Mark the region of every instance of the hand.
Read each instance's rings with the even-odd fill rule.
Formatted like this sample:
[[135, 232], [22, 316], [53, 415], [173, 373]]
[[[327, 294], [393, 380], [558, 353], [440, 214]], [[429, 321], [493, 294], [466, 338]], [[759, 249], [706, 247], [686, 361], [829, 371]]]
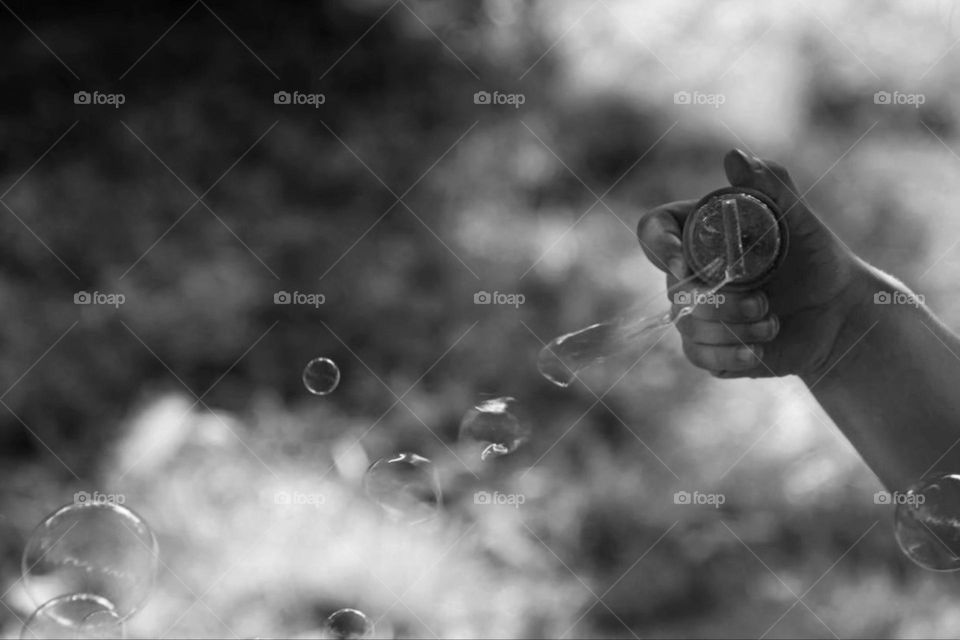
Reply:
[[[717, 305], [701, 305], [677, 323], [686, 357], [695, 365], [719, 377], [762, 377], [790, 375], [815, 376], [828, 369], [849, 345], [844, 344], [842, 329], [857, 299], [852, 290], [862, 263], [805, 205], [785, 168], [734, 149], [724, 157], [724, 168], [731, 185], [752, 188], [764, 193], [776, 203], [786, 222], [789, 235], [788, 251], [781, 267], [757, 290], [746, 292], [722, 291], [725, 301]], [[691, 275], [682, 255], [682, 229], [697, 200], [688, 200], [661, 205], [643, 216], [638, 225], [638, 237], [643, 250], [654, 265], [666, 272], [670, 298], [676, 291], [704, 290], [707, 285], [698, 281], [677, 287], [678, 282]]]

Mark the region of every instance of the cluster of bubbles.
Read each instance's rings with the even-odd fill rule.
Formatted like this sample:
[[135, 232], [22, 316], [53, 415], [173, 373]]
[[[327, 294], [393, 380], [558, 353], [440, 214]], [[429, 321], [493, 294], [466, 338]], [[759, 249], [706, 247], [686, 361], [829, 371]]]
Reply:
[[[363, 485], [366, 496], [381, 508], [383, 513], [393, 522], [413, 526], [424, 524], [435, 519], [440, 513], [442, 506], [442, 492], [439, 474], [430, 459], [413, 452], [400, 452], [395, 455], [381, 458], [371, 464], [363, 478]], [[481, 401], [466, 412], [459, 426], [458, 438], [463, 445], [474, 450], [482, 463], [513, 453], [530, 438], [530, 425], [519, 412], [516, 399], [512, 397], [495, 397]], [[327, 357], [317, 357], [306, 364], [302, 376], [304, 387], [314, 395], [327, 395], [336, 389], [340, 380], [340, 372], [335, 362]], [[374, 624], [362, 611], [347, 608], [337, 611], [328, 618], [328, 634], [335, 638], [364, 638], [373, 636]]]
[[[145, 605], [152, 591], [159, 565], [159, 548], [151, 528], [137, 513], [115, 501], [91, 501], [87, 498], [62, 507], [45, 518], [30, 535], [22, 556], [22, 581], [37, 607], [24, 625], [20, 638], [124, 638], [125, 622]], [[895, 537], [904, 554], [921, 567], [935, 571], [960, 571], [960, 474], [934, 474], [913, 485], [906, 494], [896, 494]], [[430, 459], [409, 451], [376, 460], [368, 469], [363, 480], [365, 494], [394, 522], [415, 526], [435, 519], [442, 509], [442, 492], [438, 473]], [[457, 436], [463, 444], [474, 448], [482, 463], [513, 453], [530, 438], [530, 425], [520, 414], [515, 397], [496, 397], [480, 401], [463, 415]], [[344, 607], [328, 617], [325, 631], [330, 638], [368, 638], [374, 636], [374, 623], [360, 610]], [[305, 367], [301, 378], [309, 393], [324, 396], [337, 389], [341, 371], [331, 359], [322, 357], [311, 360]]]
[[142, 608], [151, 594], [158, 570], [159, 556], [158, 544], [152, 530], [142, 518], [126, 506], [112, 502], [92, 502], [88, 499], [61, 507], [45, 518], [30, 535], [22, 556], [22, 580], [27, 592], [37, 607], [22, 628], [21, 638], [123, 638], [125, 621]]
[[[155, 535], [142, 517], [117, 500], [93, 500], [81, 491], [72, 504], [61, 507], [42, 520], [29, 537], [22, 558], [22, 581], [36, 608], [23, 627], [20, 638], [124, 638], [126, 622], [145, 605], [151, 595], [158, 572], [159, 550]], [[414, 526], [436, 519], [442, 507], [442, 490], [437, 470], [428, 458], [409, 451], [376, 460], [367, 470], [363, 482], [365, 494], [394, 522]], [[530, 437], [529, 425], [518, 417], [516, 400], [510, 396], [485, 399], [465, 412], [458, 431], [461, 442], [475, 449], [482, 462], [513, 453]], [[327, 618], [325, 635], [337, 639], [373, 637], [375, 624], [360, 610], [344, 607]], [[313, 395], [324, 396], [334, 391], [340, 382], [340, 370], [333, 360], [320, 356], [307, 363], [302, 374], [303, 385]]]
[[[30, 535], [22, 556], [22, 578], [26, 591], [38, 606], [25, 623], [20, 636], [22, 640], [57, 638], [82, 639], [125, 637], [125, 622], [145, 605], [151, 594], [158, 573], [159, 549], [155, 536], [145, 520], [125, 506], [111, 502], [92, 502], [88, 499], [59, 508], [43, 520]], [[326, 637], [338, 639], [370, 638], [373, 634], [374, 625], [364, 613], [347, 607], [330, 614], [326, 624]]]
[[[921, 567], [936, 571], [960, 571], [960, 474], [934, 474], [917, 483], [904, 494], [897, 494], [895, 520], [895, 537], [903, 553]], [[416, 453], [401, 452], [393, 456], [379, 459], [370, 466], [364, 478], [365, 493], [394, 521], [412, 525], [421, 524], [437, 517], [442, 505], [442, 493], [437, 471], [430, 460]], [[483, 462], [513, 453], [530, 438], [530, 427], [520, 414], [514, 397], [496, 397], [483, 400], [468, 410], [461, 420], [458, 437], [461, 443], [474, 448]], [[330, 358], [315, 358], [306, 365], [302, 379], [308, 390], [315, 395], [325, 395], [333, 391], [339, 383], [340, 371]], [[368, 619], [358, 610], [346, 609], [334, 614], [355, 622], [330, 626], [373, 632]], [[584, 363], [598, 360], [591, 356], [566, 367], [566, 383]], [[541, 365], [541, 372], [554, 383], [557, 376], [548, 376]], [[666, 315], [656, 326], [668, 324]], [[561, 346], [555, 341], [544, 350]], [[574, 351], [561, 348], [562, 353], [569, 355]], [[337, 637], [364, 637], [359, 635], [342, 635]]]

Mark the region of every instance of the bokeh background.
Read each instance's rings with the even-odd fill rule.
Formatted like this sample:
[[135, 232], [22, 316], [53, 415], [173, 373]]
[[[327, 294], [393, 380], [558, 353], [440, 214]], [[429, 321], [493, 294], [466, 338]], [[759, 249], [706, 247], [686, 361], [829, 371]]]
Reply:
[[[926, 573], [902, 557], [892, 536], [892, 509], [873, 500], [880, 485], [796, 379], [717, 381], [685, 362], [673, 331], [660, 336], [641, 360], [617, 358], [566, 390], [553, 387], [535, 371], [540, 342], [632, 307], [656, 311], [665, 303], [662, 274], [644, 260], [632, 232], [642, 211], [668, 200], [697, 197], [724, 184], [721, 155], [732, 146], [781, 161], [831, 228], [865, 259], [903, 278], [952, 326], [960, 326], [957, 296], [960, 176], [960, 21], [951, 2], [514, 1], [353, 0], [255, 5], [217, 2], [60, 4], [1, 2], [0, 141], [0, 457], [0, 629], [13, 638], [34, 607], [20, 582], [19, 557], [32, 527], [79, 491], [121, 494], [157, 531], [163, 561], [154, 598], [128, 625], [132, 636], [311, 637], [332, 610], [352, 605], [376, 619], [378, 637], [955, 637], [960, 631], [960, 586], [954, 576]], [[444, 484], [444, 517], [429, 527], [402, 528], [385, 523], [360, 489], [366, 465], [402, 450], [432, 458]], [[534, 433], [516, 454], [482, 465], [456, 445], [460, 418], [478, 399], [516, 396]], [[339, 363], [343, 381], [330, 397], [310, 397], [299, 380], [304, 363], [321, 354]], [[677, 490], [724, 494], [722, 507], [674, 504]], [[124, 294], [121, 307], [73, 304], [78, 290]], [[73, 104], [80, 90], [124, 94], [122, 107]], [[273, 304], [277, 291], [322, 293], [322, 306]], [[321, 106], [274, 104], [276, 91], [324, 94]], [[473, 304], [478, 291], [521, 293], [521, 306]], [[523, 94], [523, 105], [475, 104], [477, 91]], [[524, 496], [520, 507], [475, 504], [474, 492]], [[320, 506], [277, 505], [278, 491], [320, 496]], [[923, 105], [877, 103], [877, 91], [923, 96]]]

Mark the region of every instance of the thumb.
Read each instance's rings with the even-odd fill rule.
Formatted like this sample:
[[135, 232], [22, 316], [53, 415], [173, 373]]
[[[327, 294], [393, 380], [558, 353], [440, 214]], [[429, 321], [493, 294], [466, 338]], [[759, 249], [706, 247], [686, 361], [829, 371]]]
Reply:
[[807, 207], [787, 170], [780, 164], [770, 160], [765, 160], [748, 155], [737, 148], [727, 153], [724, 159], [725, 172], [732, 186], [751, 188], [759, 191], [771, 198], [780, 210], [781, 215], [789, 229], [799, 237], [823, 233], [826, 227], [820, 219]]
[[726, 175], [732, 186], [751, 188], [759, 191], [770, 197], [788, 219], [811, 215], [802, 201], [798, 190], [786, 169], [778, 163], [749, 155], [738, 149], [733, 149], [724, 156], [724, 167]]

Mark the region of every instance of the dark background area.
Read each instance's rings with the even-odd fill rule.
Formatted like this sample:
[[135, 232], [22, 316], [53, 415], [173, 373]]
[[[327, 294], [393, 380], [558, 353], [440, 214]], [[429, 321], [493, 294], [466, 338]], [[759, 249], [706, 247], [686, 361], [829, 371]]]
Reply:
[[[803, 3], [791, 9], [748, 2], [363, 2], [73, 5], [8, 2], [0, 11], [0, 175], [0, 453], [5, 474], [0, 496], [1, 624], [10, 637], [33, 608], [18, 580], [20, 552], [32, 526], [79, 490], [121, 493], [158, 531], [164, 562], [156, 596], [130, 624], [132, 635], [308, 635], [339, 606], [356, 606], [378, 620], [378, 635], [447, 636], [954, 636], [960, 622], [955, 578], [924, 573], [901, 556], [891, 534], [891, 507], [873, 504], [879, 485], [796, 380], [717, 381], [687, 364], [670, 332], [621, 380], [633, 360], [620, 358], [566, 390], [550, 386], [535, 370], [540, 342], [638, 305], [651, 314], [664, 304], [662, 275], [643, 259], [632, 233], [641, 212], [661, 202], [698, 196], [722, 185], [721, 155], [734, 145], [783, 162], [830, 227], [859, 254], [914, 286], [951, 327], [960, 322], [960, 307], [953, 303], [957, 269], [957, 48], [951, 3]], [[446, 509], [440, 524], [426, 531], [395, 530], [377, 521], [358, 487], [367, 463], [402, 450], [419, 451], [442, 469]], [[478, 398], [517, 396], [533, 428], [533, 439], [517, 453], [480, 468], [461, 457], [455, 441], [461, 416]], [[343, 381], [330, 397], [310, 397], [299, 380], [304, 363], [321, 354], [339, 363]], [[296, 488], [325, 495], [323, 510], [279, 514], [272, 493]], [[521, 508], [482, 508], [471, 500], [478, 488], [525, 495]], [[722, 508], [674, 505], [678, 490], [725, 494]], [[477, 291], [523, 293], [521, 307], [474, 305]], [[923, 107], [875, 104], [881, 90], [924, 93]], [[273, 304], [277, 291], [323, 293], [322, 307]], [[73, 104], [80, 90], [124, 94], [122, 107]], [[73, 304], [77, 291], [123, 293], [121, 307]], [[721, 107], [675, 104], [677, 90], [724, 94]], [[524, 94], [522, 106], [474, 104], [480, 90]], [[322, 106], [274, 104], [276, 91], [324, 94]]]

